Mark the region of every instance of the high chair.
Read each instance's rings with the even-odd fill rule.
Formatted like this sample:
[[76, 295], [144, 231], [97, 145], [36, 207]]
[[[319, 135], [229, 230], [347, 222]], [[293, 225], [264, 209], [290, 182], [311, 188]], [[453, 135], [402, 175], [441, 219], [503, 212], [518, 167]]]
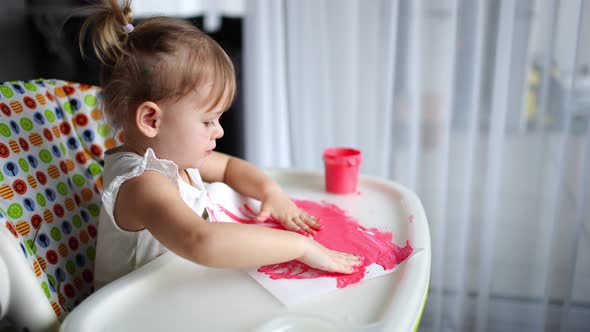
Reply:
[[[242, 270], [206, 269], [169, 252], [106, 286], [85, 300], [93, 291], [93, 270], [102, 181], [104, 151], [121, 143], [121, 137], [113, 134], [104, 122], [100, 108], [101, 96], [99, 87], [55, 80], [36, 80], [0, 83], [0, 247], [0, 319], [6, 318], [20, 331], [163, 331], [174, 327], [179, 330], [232, 330], [243, 329], [260, 331], [326, 329], [336, 331], [401, 331], [416, 330], [427, 298], [431, 259], [430, 236], [427, 218], [419, 198], [407, 188], [387, 180], [363, 176], [359, 184], [359, 194], [333, 195], [324, 192], [323, 173], [282, 170], [268, 172], [290, 195], [345, 206], [352, 216], [369, 223], [365, 226], [394, 231], [398, 245], [410, 241], [414, 247], [423, 249], [396, 272], [293, 309], [283, 306]], [[229, 311], [232, 319], [224, 319]]]
[[99, 87], [57, 80], [38, 79], [30, 81], [11, 81], [0, 84], [0, 235], [0, 318], [6, 318], [20, 331], [56, 331], [69, 312], [93, 291], [93, 276], [97, 227], [102, 187], [103, 154], [105, 150], [120, 144], [104, 121], [100, 108], [101, 96]]

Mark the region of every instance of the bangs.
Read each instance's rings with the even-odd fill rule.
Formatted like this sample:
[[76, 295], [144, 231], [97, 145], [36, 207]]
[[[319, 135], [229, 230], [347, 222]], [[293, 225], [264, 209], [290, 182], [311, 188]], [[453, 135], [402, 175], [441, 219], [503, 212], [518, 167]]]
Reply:
[[233, 64], [221, 47], [213, 43], [198, 45], [193, 48], [185, 47], [173, 58], [177, 61], [165, 61], [168, 70], [163, 70], [160, 72], [168, 74], [160, 76], [160, 91], [169, 90], [168, 96], [174, 96], [171, 98], [165, 98], [176, 101], [182, 98], [191, 92], [195, 91], [204, 96], [204, 103], [200, 106], [205, 108], [207, 112], [217, 109], [225, 111], [232, 105], [236, 92], [236, 85]]
[[[227, 55], [223, 52], [223, 56], [219, 56], [211, 57], [212, 63], [206, 67], [209, 68], [208, 73], [206, 73], [207, 80], [206, 84], [212, 84], [208, 94], [207, 103], [205, 106], [207, 112], [217, 109], [225, 111], [231, 106], [235, 97], [236, 87], [233, 64]], [[194, 85], [195, 87], [200, 88], [204, 86], [203, 82], [202, 81]]]

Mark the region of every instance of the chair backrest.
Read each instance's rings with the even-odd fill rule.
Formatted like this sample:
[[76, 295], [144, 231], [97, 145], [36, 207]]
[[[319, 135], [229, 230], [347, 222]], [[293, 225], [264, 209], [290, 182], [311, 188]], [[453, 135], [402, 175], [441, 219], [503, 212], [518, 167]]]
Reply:
[[9, 230], [19, 243], [23, 254], [57, 316], [61, 320], [79, 303], [92, 292], [96, 236], [102, 186], [103, 155], [105, 150], [120, 144], [104, 121], [100, 106], [101, 96], [99, 87], [63, 81], [38, 79], [30, 81], [13, 81], [0, 84], [0, 197], [0, 226]]

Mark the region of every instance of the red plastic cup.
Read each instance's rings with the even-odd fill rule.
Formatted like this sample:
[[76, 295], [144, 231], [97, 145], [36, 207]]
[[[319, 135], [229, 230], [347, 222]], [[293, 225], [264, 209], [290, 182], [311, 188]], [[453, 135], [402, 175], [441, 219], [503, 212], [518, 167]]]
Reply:
[[325, 168], [325, 181], [326, 191], [338, 194], [345, 194], [354, 193], [357, 191], [359, 171], [362, 160], [362, 155], [360, 150], [349, 148], [326, 148], [323, 153], [323, 157]]

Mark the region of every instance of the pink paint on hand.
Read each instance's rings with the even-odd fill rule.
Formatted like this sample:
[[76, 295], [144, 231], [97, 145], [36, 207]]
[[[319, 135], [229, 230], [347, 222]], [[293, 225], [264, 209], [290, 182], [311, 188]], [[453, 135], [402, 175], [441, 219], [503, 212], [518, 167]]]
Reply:
[[310, 201], [294, 200], [298, 207], [321, 220], [322, 229], [317, 231], [313, 237], [316, 241], [333, 250], [350, 253], [363, 258], [363, 264], [357, 268], [353, 274], [342, 274], [316, 270], [296, 260], [283, 263], [265, 266], [258, 269], [259, 272], [267, 274], [271, 279], [304, 279], [324, 277], [336, 278], [338, 289], [361, 281], [365, 275], [366, 267], [374, 263], [378, 264], [386, 270], [392, 269], [411, 255], [413, 250], [408, 241], [403, 249], [392, 242], [392, 232], [381, 232], [374, 228], [368, 229], [358, 224], [356, 220], [348, 215], [336, 205], [326, 203], [320, 204]]

